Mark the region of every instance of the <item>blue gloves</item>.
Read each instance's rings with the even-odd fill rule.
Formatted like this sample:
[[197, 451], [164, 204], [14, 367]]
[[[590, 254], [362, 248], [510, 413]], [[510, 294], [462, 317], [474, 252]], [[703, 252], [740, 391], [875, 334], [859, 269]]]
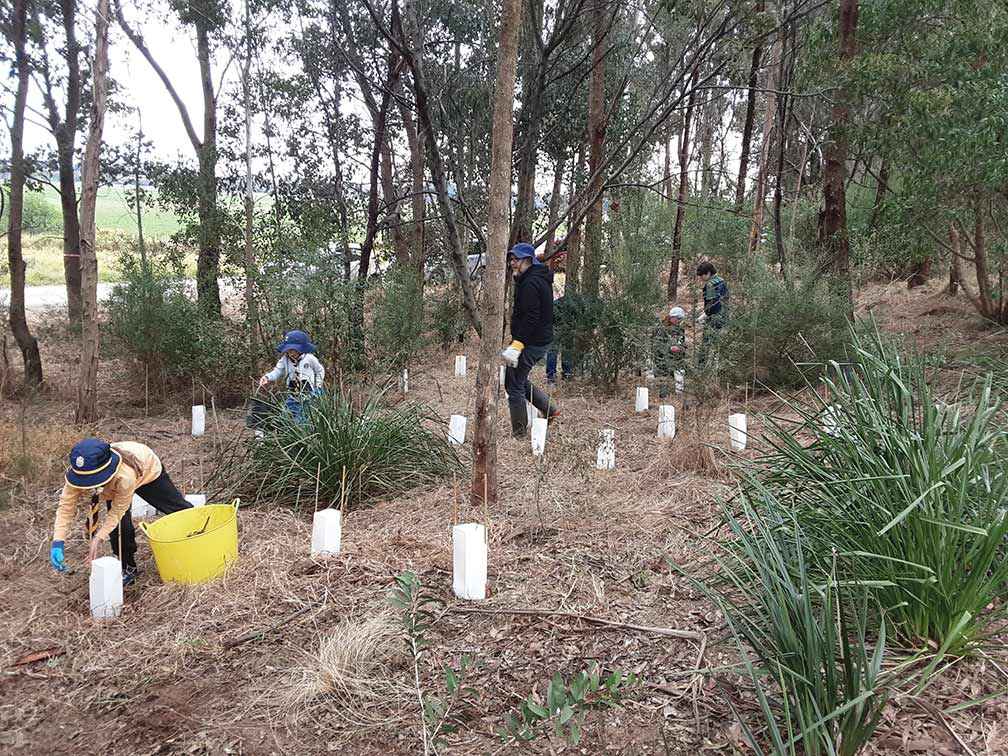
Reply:
[[64, 559], [64, 541], [53, 541], [51, 545], [50, 557], [50, 561], [53, 567], [59, 572], [65, 572], [67, 568]]

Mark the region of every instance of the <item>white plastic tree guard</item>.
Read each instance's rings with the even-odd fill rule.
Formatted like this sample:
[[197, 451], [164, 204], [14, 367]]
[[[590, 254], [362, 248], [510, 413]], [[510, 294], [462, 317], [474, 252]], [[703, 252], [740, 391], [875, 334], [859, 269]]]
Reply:
[[526, 404], [527, 416], [527, 423], [531, 426], [535, 420], [543, 417], [537, 408], [529, 402], [527, 400]]
[[205, 407], [204, 405], [192, 405], [192, 437], [199, 437], [205, 434], [205, 422], [206, 418]]
[[635, 411], [639, 413], [648, 411], [649, 405], [649, 391], [647, 387], [638, 387], [636, 390]]
[[658, 438], [674, 439], [676, 433], [675, 407], [672, 405], [660, 405], [659, 409], [657, 433]]
[[465, 441], [467, 418], [462, 415], [452, 415], [449, 424], [449, 438], [451, 442], [457, 445], [462, 445]]
[[478, 523], [466, 523], [454, 526], [452, 531], [453, 547], [453, 591], [458, 598], [466, 600], [485, 600], [486, 594], [488, 551], [485, 526]]
[[113, 556], [105, 556], [92, 561], [89, 584], [90, 594], [90, 605], [92, 617], [97, 620], [112, 619], [118, 617], [123, 605], [123, 595], [122, 570], [120, 561]]
[[734, 451], [744, 451], [747, 444], [747, 416], [743, 413], [737, 413], [729, 416], [728, 421], [731, 446]]
[[599, 443], [597, 453], [597, 461], [596, 465], [597, 469], [609, 470], [615, 468], [615, 431], [611, 429], [599, 430]]
[[825, 408], [821, 414], [821, 428], [824, 434], [835, 438], [840, 435], [840, 408], [836, 405], [832, 405]]
[[466, 355], [458, 355], [455, 359], [455, 369], [454, 371], [455, 377], [462, 377], [466, 376], [467, 369], [466, 368]]
[[332, 555], [339, 554], [341, 547], [341, 512], [336, 509], [329, 508], [314, 512], [311, 551], [311, 556]]
[[505, 384], [506, 366], [502, 365], [499, 368], [499, 383], [502, 388]]
[[684, 391], [685, 383], [685, 371], [674, 371], [674, 375], [675, 389], [676, 393], [681, 393]]
[[157, 510], [142, 498], [134, 493], [132, 500], [131, 507], [131, 516], [137, 519], [141, 519], [153, 517], [157, 516]]
[[409, 376], [408, 369], [404, 368], [400, 377], [400, 389], [404, 395], [409, 392]]
[[205, 494], [186, 494], [184, 497], [186, 501], [190, 503], [194, 507], [202, 507], [206, 505], [207, 498]]
[[534, 418], [531, 424], [531, 446], [533, 455], [537, 456], [541, 456], [544, 452], [547, 434], [548, 422], [545, 418]]

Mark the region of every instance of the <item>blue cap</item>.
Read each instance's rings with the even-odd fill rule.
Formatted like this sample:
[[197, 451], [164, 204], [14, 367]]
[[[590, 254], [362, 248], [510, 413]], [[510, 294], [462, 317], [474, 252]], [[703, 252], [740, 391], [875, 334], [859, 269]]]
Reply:
[[523, 242], [515, 244], [513, 248], [509, 252], [509, 256], [519, 260], [524, 259], [532, 259], [533, 262], [536, 262], [535, 249], [533, 244]]
[[308, 336], [305, 332], [298, 330], [292, 330], [286, 334], [282, 343], [276, 347], [276, 351], [282, 353], [291, 350], [295, 350], [303, 354], [308, 353], [315, 353], [316, 347], [310, 340]]
[[103, 486], [116, 474], [121, 463], [121, 458], [108, 443], [96, 438], [87, 438], [78, 442], [71, 451], [69, 460], [70, 466], [65, 475], [66, 482], [72, 487], [85, 489]]

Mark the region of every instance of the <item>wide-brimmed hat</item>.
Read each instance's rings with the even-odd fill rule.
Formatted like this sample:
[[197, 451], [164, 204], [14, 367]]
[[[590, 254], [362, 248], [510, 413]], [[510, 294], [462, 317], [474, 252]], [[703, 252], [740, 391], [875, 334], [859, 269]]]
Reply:
[[301, 353], [314, 353], [317, 347], [310, 340], [308, 336], [304, 331], [296, 330], [287, 332], [282, 343], [275, 348], [277, 352], [282, 353], [291, 350], [295, 350]]
[[78, 442], [71, 451], [69, 459], [70, 466], [65, 475], [66, 482], [72, 487], [84, 489], [99, 487], [105, 485], [117, 472], [121, 463], [121, 456], [113, 450], [107, 442], [96, 438], [87, 438]]

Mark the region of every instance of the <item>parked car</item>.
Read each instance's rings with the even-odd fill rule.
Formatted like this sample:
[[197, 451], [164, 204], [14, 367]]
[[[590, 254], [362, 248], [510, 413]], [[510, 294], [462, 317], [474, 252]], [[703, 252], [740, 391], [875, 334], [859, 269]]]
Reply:
[[[440, 284], [447, 283], [453, 276], [452, 266], [446, 259], [438, 259], [433, 261], [429, 260], [425, 268], [425, 281]], [[481, 252], [467, 255], [467, 267], [470, 280], [474, 282], [480, 280], [484, 274], [486, 266], [485, 255]]]

